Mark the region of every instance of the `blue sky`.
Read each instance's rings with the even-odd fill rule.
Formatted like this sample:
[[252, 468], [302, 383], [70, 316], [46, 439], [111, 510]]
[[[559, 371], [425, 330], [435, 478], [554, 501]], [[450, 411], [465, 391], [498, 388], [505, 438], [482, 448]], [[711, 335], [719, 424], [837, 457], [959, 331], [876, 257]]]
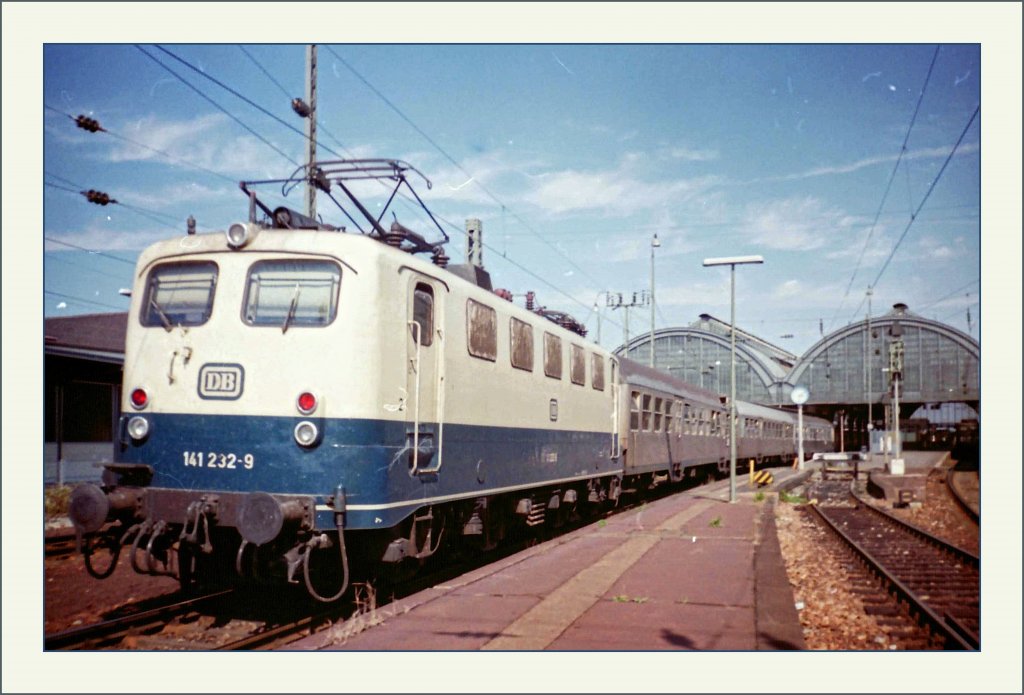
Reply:
[[[683, 325], [705, 312], [729, 320], [729, 270], [701, 267], [706, 257], [761, 254], [766, 264], [737, 271], [737, 324], [799, 355], [824, 334], [865, 316], [865, 289], [874, 282], [873, 313], [882, 314], [896, 302], [967, 332], [978, 339], [981, 217], [980, 132], [981, 55], [978, 45], [918, 43], [899, 45], [323, 45], [319, 49], [320, 154], [406, 159], [434, 183], [417, 189], [431, 208], [460, 228], [469, 216], [484, 220], [485, 264], [498, 288], [537, 292], [539, 303], [585, 320], [595, 339], [600, 306], [602, 344], [614, 348], [623, 338], [624, 312], [607, 310], [603, 291], [632, 293], [649, 287], [651, 236], [657, 233], [662, 245], [656, 252], [657, 327]], [[131, 262], [147, 243], [185, 231], [185, 218], [194, 214], [201, 231], [222, 229], [247, 213], [235, 181], [287, 176], [306, 155], [304, 139], [151, 44], [48, 45], [43, 50], [45, 316], [127, 309], [117, 289], [130, 286]], [[299, 129], [304, 127], [287, 100], [304, 92], [305, 48], [302, 44], [166, 44], [163, 48]], [[160, 60], [289, 157], [261, 141], [145, 54]], [[128, 206], [94, 206], [74, 191], [100, 189]], [[398, 206], [399, 219], [430, 237], [433, 230], [410, 207]], [[69, 116], [96, 117], [111, 133], [87, 134]], [[650, 330], [650, 309], [631, 311], [631, 335]], [[464, 235], [447, 226], [453, 260], [464, 256]], [[318, 210], [331, 223], [346, 221], [322, 196]], [[170, 153], [176, 161], [137, 146], [133, 142]], [[287, 201], [301, 209], [301, 187]]]

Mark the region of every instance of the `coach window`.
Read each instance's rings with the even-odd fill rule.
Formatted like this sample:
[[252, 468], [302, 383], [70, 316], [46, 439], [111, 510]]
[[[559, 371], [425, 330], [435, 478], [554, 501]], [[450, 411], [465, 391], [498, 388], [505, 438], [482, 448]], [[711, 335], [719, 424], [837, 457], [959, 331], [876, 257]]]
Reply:
[[283, 332], [294, 326], [324, 326], [331, 323], [336, 315], [341, 276], [340, 266], [330, 261], [302, 259], [298, 260], [271, 260], [255, 262], [250, 268], [243, 307], [243, 319], [248, 325], [280, 327]]
[[510, 318], [510, 337], [511, 345], [510, 356], [512, 367], [528, 371], [533, 371], [534, 359], [533, 329], [531, 325], [516, 318]]
[[561, 339], [554, 335], [545, 332], [544, 337], [544, 371], [547, 376], [558, 379], [562, 379], [562, 356]]
[[649, 394], [643, 394], [642, 409], [642, 429], [645, 431], [651, 431], [651, 423], [652, 419], [651, 416], [652, 396]]
[[662, 398], [655, 398], [654, 401], [653, 411], [654, 419], [652, 428], [654, 432], [660, 432], [662, 424], [662, 413], [663, 403]]
[[432, 289], [428, 284], [418, 283], [414, 289], [413, 306], [413, 321], [419, 325], [419, 341], [421, 345], [428, 346], [432, 345], [433, 322], [433, 302], [434, 298]]
[[641, 396], [640, 392], [636, 391], [631, 391], [630, 427], [631, 431], [638, 431], [640, 422]]
[[161, 326], [168, 330], [175, 326], [197, 326], [206, 323], [211, 314], [215, 288], [218, 276], [218, 266], [212, 262], [186, 262], [157, 265], [151, 270], [147, 281], [140, 320], [144, 326]]
[[472, 356], [491, 361], [496, 361], [497, 343], [496, 311], [492, 308], [468, 298], [467, 303], [467, 323], [468, 351]]
[[672, 434], [673, 432], [673, 422], [674, 402], [670, 399], [666, 399], [664, 403], [664, 416], [665, 432]]
[[579, 385], [585, 385], [586, 367], [585, 352], [583, 348], [571, 343], [570, 348], [571, 359], [570, 370], [570, 378], [573, 383]]
[[596, 390], [603, 391], [605, 387], [604, 360], [602, 356], [597, 354], [592, 354], [592, 388]]

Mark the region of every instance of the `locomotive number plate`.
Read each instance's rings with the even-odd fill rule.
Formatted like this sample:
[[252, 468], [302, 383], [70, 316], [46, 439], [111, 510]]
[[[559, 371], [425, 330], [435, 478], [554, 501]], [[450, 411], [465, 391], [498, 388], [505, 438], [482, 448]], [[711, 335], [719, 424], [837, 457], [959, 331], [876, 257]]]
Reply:
[[230, 469], [252, 469], [255, 463], [253, 454], [249, 453], [238, 455], [234, 453], [191, 451], [186, 450], [183, 453], [183, 464], [188, 467]]

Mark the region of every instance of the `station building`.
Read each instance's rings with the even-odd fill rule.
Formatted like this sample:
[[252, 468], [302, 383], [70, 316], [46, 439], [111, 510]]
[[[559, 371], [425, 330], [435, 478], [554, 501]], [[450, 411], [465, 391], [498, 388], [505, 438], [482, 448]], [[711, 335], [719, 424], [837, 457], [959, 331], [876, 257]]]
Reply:
[[[946, 404], [963, 404], [967, 418], [980, 412], [980, 346], [972, 337], [947, 325], [912, 313], [905, 304], [897, 303], [888, 313], [850, 324], [822, 338], [800, 357], [736, 327], [736, 398], [770, 406], [791, 408], [790, 394], [795, 386], [805, 386], [811, 394], [804, 411], [831, 420], [842, 429], [845, 449], [866, 445], [869, 437], [891, 427], [896, 396], [890, 376], [895, 365], [902, 369], [898, 398], [901, 424], [921, 407], [936, 409]], [[729, 392], [730, 348], [729, 324], [704, 313], [688, 327], [659, 329], [653, 334], [656, 366], [682, 379], [726, 396]], [[614, 351], [649, 365], [651, 341], [649, 333], [638, 336]], [[915, 436], [911, 427], [903, 439]], [[902, 354], [894, 366], [894, 352]]]
[[110, 462], [119, 416], [127, 313], [106, 313], [44, 319], [44, 483], [69, 483], [100, 479], [102, 461]]

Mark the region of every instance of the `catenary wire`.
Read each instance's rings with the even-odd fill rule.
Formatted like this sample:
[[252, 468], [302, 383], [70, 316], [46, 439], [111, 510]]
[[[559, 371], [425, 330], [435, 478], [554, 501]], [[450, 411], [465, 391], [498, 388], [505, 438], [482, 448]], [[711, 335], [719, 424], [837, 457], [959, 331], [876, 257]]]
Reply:
[[291, 157], [238, 118], [224, 107], [186, 80], [171, 68], [145, 50], [142, 46], [136, 44], [137, 49], [196, 93], [209, 103], [240, 125], [248, 132], [279, 154], [294, 165], [299, 166], [297, 162]]
[[79, 303], [92, 305], [121, 311], [125, 307], [118, 307], [103, 303], [91, 300], [83, 299], [69, 295], [49, 290], [44, 290], [44, 293], [50, 295], [58, 297]]
[[[340, 62], [435, 148], [454, 166], [473, 181], [487, 196], [504, 209], [509, 209], [501, 200], [473, 175], [469, 172], [424, 131], [407, 116], [379, 90], [357, 71], [330, 46], [325, 46]], [[535, 230], [519, 215], [513, 211], [509, 211], [512, 217], [519, 221], [526, 229], [536, 236], [571, 266], [577, 270], [586, 278], [596, 285], [601, 284], [542, 235]]]
[[[868, 232], [863, 246], [843, 297], [829, 325], [830, 332], [850, 293], [854, 281], [858, 273], [865, 254], [880, 216], [884, 207], [900, 164], [907, 149], [909, 138], [915, 124], [923, 98], [927, 89], [941, 45], [936, 45], [916, 106], [909, 124], [898, 156], [891, 173], [877, 211]], [[908, 179], [908, 195], [909, 193], [909, 177]]]

